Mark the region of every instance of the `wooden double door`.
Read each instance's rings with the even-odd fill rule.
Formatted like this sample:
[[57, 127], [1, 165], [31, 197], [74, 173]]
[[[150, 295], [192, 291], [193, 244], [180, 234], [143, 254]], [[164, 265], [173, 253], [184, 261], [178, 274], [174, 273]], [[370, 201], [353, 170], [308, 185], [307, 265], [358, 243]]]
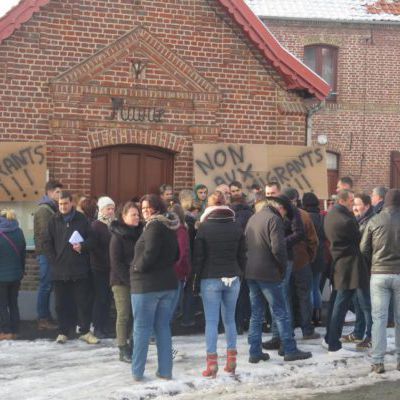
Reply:
[[92, 162], [91, 195], [97, 197], [107, 195], [114, 199], [117, 203], [121, 203], [143, 195], [149, 193], [159, 193], [159, 187], [165, 183], [173, 185], [173, 175], [174, 157], [173, 153], [168, 152], [150, 147], [135, 145], [121, 145], [101, 148], [92, 151]]

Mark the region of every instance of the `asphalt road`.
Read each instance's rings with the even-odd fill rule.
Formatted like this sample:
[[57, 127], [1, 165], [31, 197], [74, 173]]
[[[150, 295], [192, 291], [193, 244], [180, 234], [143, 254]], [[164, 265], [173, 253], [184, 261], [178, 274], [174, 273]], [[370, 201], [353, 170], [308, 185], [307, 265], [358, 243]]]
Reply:
[[386, 381], [384, 382], [380, 382], [370, 386], [364, 386], [359, 388], [355, 390], [345, 391], [338, 393], [324, 394], [322, 395], [320, 394], [313, 397], [310, 399], [319, 399], [323, 397], [323, 400], [400, 400], [400, 381]]

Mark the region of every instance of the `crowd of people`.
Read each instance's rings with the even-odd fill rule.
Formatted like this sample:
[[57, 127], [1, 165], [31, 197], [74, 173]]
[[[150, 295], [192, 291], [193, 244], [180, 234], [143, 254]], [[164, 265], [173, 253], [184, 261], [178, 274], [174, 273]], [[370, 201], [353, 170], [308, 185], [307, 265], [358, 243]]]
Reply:
[[[158, 364], [157, 377], [171, 380], [175, 350], [172, 345], [171, 322], [180, 314], [183, 328], [196, 325], [195, 316], [201, 306], [205, 322], [206, 367], [201, 375], [214, 378], [218, 371], [217, 343], [221, 320], [225, 332], [226, 352], [224, 372], [236, 374], [237, 336], [248, 329], [249, 363], [267, 361], [271, 356], [264, 350], [276, 351], [287, 362], [308, 359], [313, 354], [298, 349], [294, 333], [296, 326], [301, 329], [303, 340], [317, 340], [321, 335], [314, 329], [322, 323], [322, 291], [326, 284], [332, 288], [326, 321], [326, 334], [321, 343], [331, 354], [345, 352], [341, 343], [354, 343], [358, 351], [370, 350], [372, 355], [372, 372], [383, 373], [386, 348], [386, 326], [395, 323], [397, 368], [400, 372], [400, 195], [400, 190], [377, 187], [370, 193], [354, 193], [352, 179], [345, 177], [339, 180], [335, 199], [322, 211], [321, 202], [312, 191], [301, 196], [295, 188], [282, 189], [279, 181], [270, 182], [263, 189], [255, 183], [246, 194], [240, 182], [220, 185], [210, 194], [206, 185], [198, 184], [191, 190], [183, 190], [176, 196], [171, 185], [162, 185], [159, 193], [146, 195], [117, 206], [108, 195], [97, 199], [81, 196], [75, 197], [58, 182], [49, 180], [34, 216], [34, 239], [40, 274], [37, 302], [38, 330], [59, 330], [56, 342], [62, 344], [78, 335], [80, 339], [91, 345], [111, 336], [111, 309], [116, 311], [115, 331], [120, 360], [131, 364], [133, 379], [143, 380], [150, 342], [157, 346]], [[24, 272], [26, 247], [23, 233], [12, 210], [2, 210], [0, 217], [0, 340], [11, 340], [17, 337], [19, 327], [18, 292]], [[348, 309], [355, 311], [356, 319], [353, 333], [341, 336]], [[262, 343], [262, 334], [267, 321], [271, 326], [272, 338]], [[54, 290], [57, 322], [50, 313], [50, 294]]]

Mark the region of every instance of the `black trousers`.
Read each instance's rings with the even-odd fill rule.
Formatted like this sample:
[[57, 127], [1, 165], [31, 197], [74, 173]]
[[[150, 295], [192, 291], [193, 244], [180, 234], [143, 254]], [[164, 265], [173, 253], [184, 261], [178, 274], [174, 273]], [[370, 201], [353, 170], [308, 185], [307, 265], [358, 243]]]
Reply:
[[96, 271], [92, 270], [92, 279], [94, 290], [94, 296], [93, 311], [92, 318], [95, 329], [102, 332], [106, 332], [109, 325], [110, 307], [112, 298], [111, 294], [110, 281], [110, 276], [109, 272], [105, 271]]
[[[80, 331], [82, 335], [86, 334], [90, 328], [90, 316], [89, 287], [89, 283], [88, 279], [81, 279], [73, 281], [54, 281], [56, 312], [58, 317], [59, 329], [59, 333], [68, 336], [75, 327], [76, 327], [76, 321], [80, 327]], [[74, 308], [77, 311], [75, 316]]]
[[0, 333], [18, 333], [20, 318], [18, 304], [18, 294], [20, 286], [20, 281], [6, 282], [0, 282]]

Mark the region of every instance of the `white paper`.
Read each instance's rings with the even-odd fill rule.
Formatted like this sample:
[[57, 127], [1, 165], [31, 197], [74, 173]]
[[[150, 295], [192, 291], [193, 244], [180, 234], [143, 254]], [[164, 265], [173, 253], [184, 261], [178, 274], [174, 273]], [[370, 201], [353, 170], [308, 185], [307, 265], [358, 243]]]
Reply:
[[82, 243], [84, 240], [78, 231], [74, 231], [71, 236], [69, 240], [70, 245], [71, 244], [75, 244]]

